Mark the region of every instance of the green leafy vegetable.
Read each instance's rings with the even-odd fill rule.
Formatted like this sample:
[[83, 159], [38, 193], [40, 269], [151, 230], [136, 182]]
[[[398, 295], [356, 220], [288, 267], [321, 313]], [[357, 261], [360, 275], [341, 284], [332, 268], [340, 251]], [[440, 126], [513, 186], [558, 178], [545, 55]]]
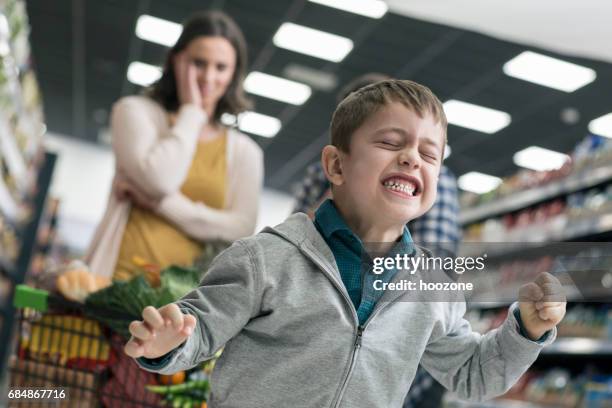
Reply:
[[187, 293], [198, 286], [200, 275], [196, 269], [176, 266], [170, 266], [162, 271], [160, 276], [161, 284], [159, 288], [153, 288], [142, 275], [136, 277], [126, 282], [116, 281], [111, 286], [91, 294], [86, 299], [86, 309], [89, 315], [105, 324], [125, 337], [129, 337], [128, 325], [132, 320], [140, 318], [143, 309], [150, 305], [158, 308], [179, 299]]

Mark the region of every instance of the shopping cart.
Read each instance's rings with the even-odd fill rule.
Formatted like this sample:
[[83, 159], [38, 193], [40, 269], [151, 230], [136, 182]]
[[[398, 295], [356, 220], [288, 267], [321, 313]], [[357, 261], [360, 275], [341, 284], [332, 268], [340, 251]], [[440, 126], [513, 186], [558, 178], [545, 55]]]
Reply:
[[[184, 407], [205, 406], [207, 381], [203, 380], [196, 384], [198, 398], [172, 398], [171, 386], [159, 386], [157, 376], [139, 368], [137, 364], [123, 353], [124, 338], [101, 322], [111, 319], [127, 324], [138, 317], [105, 310], [100, 310], [78, 303], [71, 302], [47, 292], [21, 285], [16, 288], [14, 304], [19, 311], [19, 330], [15, 355], [11, 359], [9, 367], [10, 379], [10, 390], [15, 390], [12, 396], [21, 396], [21, 399], [9, 399], [9, 406], [22, 407], [46, 406], [61, 407], [148, 407], [171, 406]], [[33, 393], [23, 398], [24, 390], [48, 391], [35, 398]]]

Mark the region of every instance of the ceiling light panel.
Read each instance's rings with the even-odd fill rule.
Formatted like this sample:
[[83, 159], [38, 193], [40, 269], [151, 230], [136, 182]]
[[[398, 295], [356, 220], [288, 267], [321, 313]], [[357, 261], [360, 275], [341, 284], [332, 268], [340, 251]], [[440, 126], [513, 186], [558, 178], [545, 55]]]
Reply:
[[470, 172], [458, 177], [458, 187], [465, 191], [468, 191], [479, 194], [483, 194], [491, 191], [495, 189], [500, 185], [502, 181], [500, 178], [478, 172]]
[[127, 75], [127, 79], [134, 84], [139, 85], [144, 87], [148, 86], [152, 84], [160, 78], [162, 74], [162, 70], [160, 67], [136, 61], [131, 63], [128, 67]]
[[565, 154], [536, 146], [531, 146], [518, 152], [513, 155], [513, 161], [517, 166], [537, 171], [542, 171], [555, 170], [561, 168], [565, 162], [569, 159], [569, 156]]
[[278, 47], [286, 49], [295, 52], [334, 62], [341, 62], [353, 48], [353, 43], [350, 39], [333, 34], [317, 30], [307, 27], [291, 23], [283, 23], [273, 38], [273, 43]]
[[332, 73], [326, 72], [312, 68], [293, 63], [289, 63], [283, 71], [283, 75], [288, 78], [293, 80], [307, 84], [316, 90], [328, 92], [334, 89], [338, 83], [337, 77]]
[[612, 138], [612, 112], [607, 114], [593, 120], [589, 123], [588, 128], [591, 133], [605, 137]]
[[382, 18], [386, 14], [388, 7], [386, 3], [380, 0], [309, 0], [310, 2], [338, 9], [344, 11], [376, 19]]
[[294, 105], [301, 105], [307, 101], [312, 92], [310, 87], [304, 84], [297, 82], [255, 71], [250, 73], [245, 80], [244, 85], [245, 90], [252, 94], [268, 98]]
[[238, 120], [238, 125], [239, 129], [245, 132], [264, 137], [269, 138], [273, 137], [277, 134], [281, 127], [281, 123], [279, 119], [273, 117], [250, 111], [249, 112], [245, 112], [239, 115]]
[[592, 82], [596, 79], [596, 72], [592, 69], [533, 52], [529, 51], [525, 51], [503, 65], [503, 70], [506, 75], [544, 86], [567, 92], [573, 92], [582, 87]]
[[444, 105], [444, 110], [447, 117], [448, 123], [458, 126], [471, 129], [490, 134], [497, 132], [510, 124], [511, 120], [511, 116], [505, 112], [469, 103], [456, 100], [448, 100]]
[[177, 23], [148, 15], [142, 15], [137, 19], [136, 30], [136, 36], [141, 39], [169, 47], [173, 46], [179, 38], [182, 31], [182, 26]]

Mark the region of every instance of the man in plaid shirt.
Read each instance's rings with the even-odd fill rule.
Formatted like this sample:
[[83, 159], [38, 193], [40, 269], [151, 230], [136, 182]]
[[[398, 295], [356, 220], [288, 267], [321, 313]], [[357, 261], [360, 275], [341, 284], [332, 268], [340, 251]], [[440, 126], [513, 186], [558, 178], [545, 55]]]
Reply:
[[[445, 166], [441, 166], [438, 184], [436, 201], [428, 212], [408, 224], [409, 229], [414, 242], [424, 246], [432, 251], [437, 256], [454, 256], [457, 252], [458, 246], [461, 239], [461, 230], [458, 220], [459, 205], [456, 176]], [[296, 195], [297, 202], [293, 212], [306, 212], [312, 218], [315, 211], [322, 202], [330, 196], [329, 185], [320, 163], [314, 163], [307, 168], [307, 174], [302, 182]], [[404, 402], [403, 408], [420, 407], [440, 407], [445, 389], [430, 376], [420, 365]]]

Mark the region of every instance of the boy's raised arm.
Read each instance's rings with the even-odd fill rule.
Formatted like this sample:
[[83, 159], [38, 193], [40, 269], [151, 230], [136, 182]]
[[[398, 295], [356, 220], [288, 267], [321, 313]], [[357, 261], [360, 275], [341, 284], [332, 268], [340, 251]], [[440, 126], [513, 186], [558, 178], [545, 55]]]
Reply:
[[421, 361], [422, 366], [443, 385], [463, 399], [472, 400], [486, 400], [504, 394], [534, 362], [543, 347], [553, 342], [556, 336], [556, 326], [562, 319], [565, 309], [565, 296], [561, 285], [557, 279], [547, 273], [537, 278], [535, 282], [523, 286], [520, 291], [520, 306], [516, 303], [511, 305], [506, 321], [499, 327], [483, 335], [473, 332], [470, 325], [463, 317], [465, 310], [465, 303], [448, 303], [448, 313], [454, 314], [453, 323], [446, 334], [440, 334], [431, 339]]
[[137, 359], [140, 366], [148, 370], [163, 373], [171, 373], [190, 368], [210, 358], [245, 326], [250, 319], [259, 313], [262, 293], [260, 268], [253, 252], [244, 242], [238, 241], [215, 259], [198, 287], [176, 302], [158, 309], [148, 307], [143, 312], [143, 321], [134, 321], [130, 326], [132, 337], [125, 348], [127, 354]]

